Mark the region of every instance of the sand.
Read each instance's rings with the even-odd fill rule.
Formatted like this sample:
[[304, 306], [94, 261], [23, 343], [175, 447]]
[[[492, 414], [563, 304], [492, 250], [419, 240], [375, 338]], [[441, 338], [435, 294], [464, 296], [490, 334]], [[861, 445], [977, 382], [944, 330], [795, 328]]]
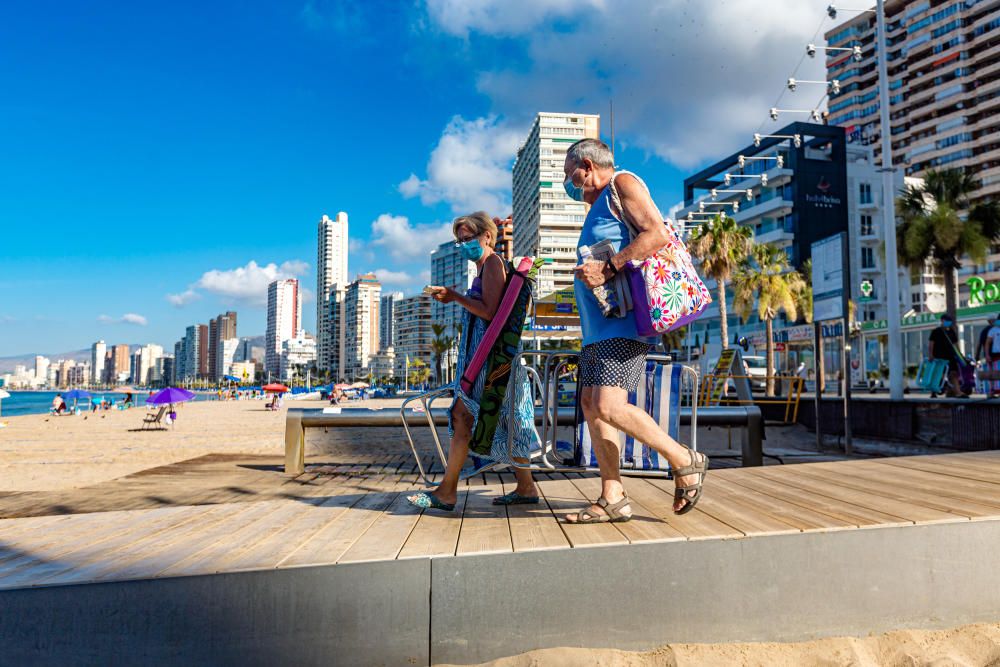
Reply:
[[[0, 430], [0, 492], [64, 490], [92, 485], [147, 469], [214, 453], [283, 455], [284, 408], [293, 407], [320, 407], [326, 404], [318, 401], [286, 401], [283, 411], [265, 411], [263, 401], [206, 402], [189, 403], [179, 407], [177, 425], [166, 431], [138, 432], [145, 410], [140, 408], [68, 417], [32, 415], [3, 418], [9, 426]], [[869, 666], [938, 665], [1000, 666], [1000, 622], [936, 631], [910, 630], [863, 638], [831, 638], [798, 643], [675, 644], [648, 652], [632, 652], [607, 649], [560, 648], [535, 651], [489, 663], [498, 667], [600, 665], [606, 667], [641, 667], [683, 665], [756, 665], [774, 667], [845, 665]], [[335, 449], [394, 454], [407, 450], [400, 429], [371, 429], [362, 435], [356, 430], [333, 440]], [[400, 399], [351, 402], [351, 406], [393, 408]], [[717, 446], [725, 448], [724, 431], [708, 435], [720, 441]]]
[[[328, 405], [321, 401], [286, 401], [278, 412], [264, 410], [264, 401], [198, 401], [177, 406], [178, 421], [166, 431], [137, 431], [142, 424], [145, 408], [82, 414], [78, 416], [23, 415], [3, 418], [9, 425], [0, 430], [0, 492], [61, 490], [87, 486], [155, 467], [214, 453], [262, 454], [283, 456], [285, 411], [289, 407], [320, 407]], [[398, 399], [350, 402], [351, 406], [388, 407], [400, 404]]]
[[841, 666], [866, 667], [957, 666], [980, 667], [1000, 665], [1000, 623], [984, 623], [943, 630], [903, 630], [862, 638], [840, 637], [793, 643], [674, 644], [646, 652], [634, 652], [604, 649], [563, 648], [539, 650], [482, 664], [494, 667], [576, 667], [582, 665], [597, 667], [726, 667], [735, 666], [758, 667], [812, 667]]

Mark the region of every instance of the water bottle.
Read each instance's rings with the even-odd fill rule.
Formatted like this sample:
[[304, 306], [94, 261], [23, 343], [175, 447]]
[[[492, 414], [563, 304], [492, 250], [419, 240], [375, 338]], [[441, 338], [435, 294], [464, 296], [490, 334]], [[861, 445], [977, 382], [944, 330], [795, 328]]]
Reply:
[[[612, 317], [617, 316], [619, 308], [617, 301], [617, 296], [615, 292], [607, 283], [593, 288], [592, 291], [597, 301], [602, 313], [606, 317]], [[586, 262], [593, 259], [593, 255], [589, 246], [585, 245], [579, 247], [582, 263]]]

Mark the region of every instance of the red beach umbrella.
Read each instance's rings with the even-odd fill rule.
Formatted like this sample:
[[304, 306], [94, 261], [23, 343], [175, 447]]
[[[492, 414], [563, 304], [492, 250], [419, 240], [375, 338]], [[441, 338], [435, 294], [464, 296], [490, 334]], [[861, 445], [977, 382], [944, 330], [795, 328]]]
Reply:
[[263, 387], [263, 391], [271, 393], [285, 393], [289, 391], [288, 387], [282, 384], [278, 383], [271, 383], [273, 384], [268, 384]]

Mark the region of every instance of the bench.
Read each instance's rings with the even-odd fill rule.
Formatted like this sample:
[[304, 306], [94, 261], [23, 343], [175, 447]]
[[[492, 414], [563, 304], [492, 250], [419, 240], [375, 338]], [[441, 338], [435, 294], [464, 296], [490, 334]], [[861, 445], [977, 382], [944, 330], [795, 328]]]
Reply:
[[[285, 442], [285, 473], [291, 475], [302, 474], [305, 466], [305, 429], [315, 427], [399, 427], [428, 426], [446, 426], [448, 422], [448, 410], [444, 408], [433, 408], [429, 413], [422, 411], [407, 411], [404, 415], [395, 409], [343, 408], [337, 413], [324, 413], [323, 409], [289, 408], [286, 417]], [[741, 441], [742, 461], [743, 466], [759, 466], [763, 464], [763, 444], [764, 422], [759, 406], [723, 406], [719, 407], [698, 407], [697, 412], [698, 426], [738, 427], [742, 429]], [[575, 407], [561, 407], [556, 409], [557, 424], [561, 426], [571, 426], [575, 424]], [[690, 426], [691, 408], [682, 408], [680, 415], [681, 424]], [[536, 408], [536, 424], [540, 424], [542, 419], [542, 408]]]

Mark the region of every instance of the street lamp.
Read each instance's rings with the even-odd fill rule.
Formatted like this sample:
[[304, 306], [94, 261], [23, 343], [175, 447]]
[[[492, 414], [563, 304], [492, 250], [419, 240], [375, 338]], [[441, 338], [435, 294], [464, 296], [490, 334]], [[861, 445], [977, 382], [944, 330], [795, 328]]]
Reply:
[[766, 187], [768, 183], [768, 178], [766, 173], [759, 174], [734, 174], [726, 173], [724, 176], [724, 182], [726, 186], [731, 186], [734, 179], [760, 179], [762, 187]]
[[786, 109], [770, 108], [769, 115], [773, 121], [777, 121], [780, 113], [800, 113], [809, 114], [814, 122], [818, 123], [822, 121], [822, 113], [817, 109], [806, 110], [798, 109]]
[[875, 10], [869, 8], [863, 9], [857, 9], [839, 8], [832, 4], [827, 7], [827, 14], [832, 20], [837, 18], [838, 11], [842, 11], [866, 13], [867, 12], [875, 13]]
[[830, 88], [830, 94], [837, 95], [840, 93], [840, 84], [839, 80], [835, 79], [829, 81], [807, 80], [798, 80], [792, 77], [787, 80], [787, 87], [791, 92], [795, 92], [799, 84], [816, 84], [826, 86]]
[[775, 160], [778, 168], [784, 167], [784, 158], [781, 154], [774, 156], [750, 156], [738, 155], [738, 163], [740, 168], [744, 168], [747, 161], [760, 161]]
[[754, 144], [756, 147], [760, 147], [763, 138], [792, 139], [795, 147], [800, 149], [802, 141], [800, 134], [786, 135], [777, 135], [754, 133]]
[[859, 61], [862, 60], [862, 49], [860, 45], [856, 45], [852, 47], [831, 47], [817, 46], [814, 44], [808, 44], [806, 50], [808, 56], [812, 58], [816, 56], [817, 51], [840, 52], [851, 52], [855, 61]]
[[753, 191], [751, 187], [744, 190], [740, 189], [739, 190], [733, 189], [720, 189], [712, 188], [710, 191], [712, 200], [716, 200], [719, 193], [740, 193], [744, 195], [749, 202], [753, 199]]

